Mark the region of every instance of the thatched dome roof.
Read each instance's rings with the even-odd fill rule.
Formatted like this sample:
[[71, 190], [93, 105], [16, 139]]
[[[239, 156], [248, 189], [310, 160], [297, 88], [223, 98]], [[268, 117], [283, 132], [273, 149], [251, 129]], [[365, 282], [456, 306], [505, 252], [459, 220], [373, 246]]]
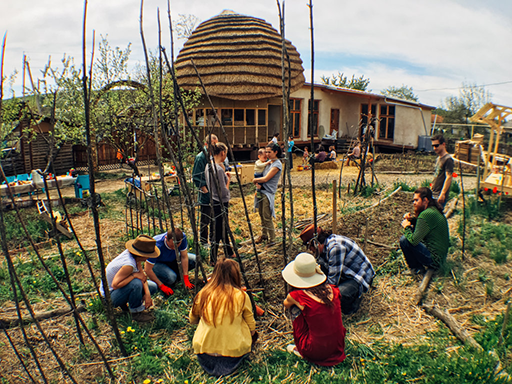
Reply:
[[[268, 23], [261, 19], [238, 14], [231, 11], [225, 11], [220, 14], [202, 23], [196, 28], [182, 48], [176, 60], [176, 68], [178, 80], [181, 87], [190, 90], [199, 86], [199, 81], [190, 59], [194, 62], [210, 96], [215, 96], [235, 100], [253, 100], [282, 95], [281, 64], [281, 38], [278, 32]], [[291, 92], [300, 88], [304, 83], [302, 61], [296, 48], [287, 40], [286, 45], [291, 63]]]

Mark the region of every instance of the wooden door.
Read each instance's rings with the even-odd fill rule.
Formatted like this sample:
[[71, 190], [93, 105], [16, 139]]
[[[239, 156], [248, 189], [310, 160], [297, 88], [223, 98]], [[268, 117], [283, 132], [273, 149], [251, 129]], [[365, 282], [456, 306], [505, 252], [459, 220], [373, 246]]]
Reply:
[[336, 132], [339, 132], [339, 109], [331, 109], [330, 125], [330, 129], [329, 134], [331, 135], [335, 129]]

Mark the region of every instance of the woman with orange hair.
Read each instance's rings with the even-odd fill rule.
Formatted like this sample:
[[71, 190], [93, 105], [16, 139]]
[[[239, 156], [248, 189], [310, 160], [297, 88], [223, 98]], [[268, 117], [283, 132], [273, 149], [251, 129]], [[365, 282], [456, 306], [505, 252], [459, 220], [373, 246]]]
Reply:
[[234, 372], [244, 358], [251, 350], [252, 342], [255, 335], [255, 321], [249, 296], [242, 290], [239, 264], [235, 261], [230, 259], [222, 258], [217, 261], [211, 278], [206, 285], [196, 296], [189, 317], [191, 323], [198, 325], [193, 338], [193, 347], [200, 364], [207, 373], [215, 376], [228, 375]]

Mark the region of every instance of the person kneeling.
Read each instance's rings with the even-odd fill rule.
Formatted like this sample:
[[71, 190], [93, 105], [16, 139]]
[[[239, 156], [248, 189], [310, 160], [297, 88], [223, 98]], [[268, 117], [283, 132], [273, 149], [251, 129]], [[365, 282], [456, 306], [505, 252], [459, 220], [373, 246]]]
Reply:
[[442, 211], [442, 207], [433, 198], [432, 191], [428, 188], [422, 187], [415, 190], [413, 199], [414, 215], [406, 213], [401, 224], [404, 229], [404, 234], [400, 239], [400, 246], [407, 263], [413, 275], [425, 272], [424, 266], [437, 269], [445, 262], [447, 255], [450, 242], [449, 237], [449, 230], [447, 220]]
[[189, 315], [190, 322], [198, 325], [193, 338], [193, 347], [200, 364], [207, 373], [215, 376], [228, 375], [234, 372], [246, 356], [251, 350], [253, 340], [256, 336], [255, 321], [249, 296], [242, 289], [240, 271], [237, 261], [222, 258], [217, 261], [211, 278], [203, 289], [197, 294]]
[[282, 272], [283, 279], [296, 290], [289, 293], [284, 302], [284, 306], [291, 311], [293, 320], [293, 332], [295, 344], [288, 347], [289, 352], [298, 353], [307, 360], [313, 363], [324, 366], [331, 366], [341, 363], [346, 357], [344, 350], [345, 346], [345, 337], [346, 331], [342, 322], [340, 303], [340, 293], [337, 287], [326, 282], [327, 277], [316, 263], [314, 256], [308, 253], [300, 253], [295, 260], [288, 264]]
[[[157, 287], [155, 283], [147, 279], [142, 267], [142, 262], [151, 259], [156, 258], [160, 255], [160, 251], [156, 246], [156, 241], [152, 238], [146, 235], [139, 235], [136, 239], [127, 241], [125, 245], [126, 249], [109, 263], [106, 268], [106, 277], [113, 307], [119, 307], [124, 310], [128, 310], [128, 306], [134, 320], [141, 322], [147, 322], [153, 320], [152, 315], [143, 311], [153, 305], [151, 294], [156, 293]], [[100, 291], [104, 298], [105, 292], [102, 281]]]

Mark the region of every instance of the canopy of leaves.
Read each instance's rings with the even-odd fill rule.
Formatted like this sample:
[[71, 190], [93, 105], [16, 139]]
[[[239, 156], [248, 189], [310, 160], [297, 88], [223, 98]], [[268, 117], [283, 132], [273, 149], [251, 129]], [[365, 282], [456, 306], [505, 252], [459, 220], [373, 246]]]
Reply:
[[463, 83], [459, 91], [459, 95], [447, 97], [440, 107], [435, 110], [435, 113], [443, 117], [445, 123], [467, 123], [467, 120], [479, 110], [482, 106], [491, 101], [492, 96], [484, 87], [469, 83]]
[[413, 89], [414, 88], [403, 85], [400, 87], [390, 86], [380, 92], [383, 95], [399, 98], [404, 100], [408, 100], [416, 102], [418, 101], [418, 96], [414, 94]]
[[[322, 84], [327, 85], [335, 86], [336, 87], [353, 89], [357, 90], [366, 91], [370, 82], [370, 79], [365, 79], [363, 74], [357, 78], [353, 74], [350, 80], [342, 73], [338, 72], [337, 76], [334, 74], [328, 77], [322, 76], [321, 79]], [[372, 90], [368, 90], [370, 92]]]

